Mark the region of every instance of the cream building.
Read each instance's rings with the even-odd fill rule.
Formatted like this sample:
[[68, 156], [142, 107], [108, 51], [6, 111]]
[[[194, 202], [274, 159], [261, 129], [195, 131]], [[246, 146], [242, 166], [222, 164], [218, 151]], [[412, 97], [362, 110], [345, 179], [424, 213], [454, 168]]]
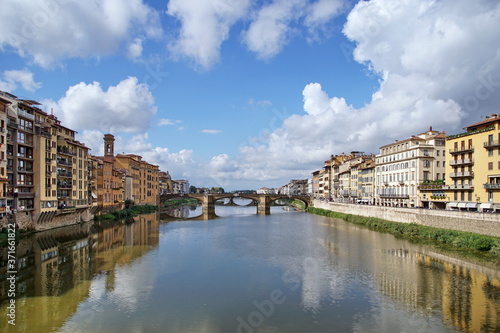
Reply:
[[443, 180], [445, 176], [445, 162], [446, 158], [445, 147], [445, 142], [446, 136], [444, 132], [433, 131], [431, 127], [428, 131], [401, 141], [397, 140], [390, 144], [380, 147], [380, 152], [376, 157], [375, 180], [375, 201], [378, 205], [402, 207], [428, 207], [431, 203], [431, 199], [426, 196], [420, 197], [418, 190], [419, 185], [431, 182], [438, 182]]

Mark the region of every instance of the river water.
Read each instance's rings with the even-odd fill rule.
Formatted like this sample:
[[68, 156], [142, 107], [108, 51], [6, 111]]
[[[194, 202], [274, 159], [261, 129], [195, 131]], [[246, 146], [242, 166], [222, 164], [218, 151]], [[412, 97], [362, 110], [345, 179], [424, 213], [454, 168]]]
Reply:
[[[500, 271], [498, 261], [468, 258], [426, 245], [413, 244], [390, 235], [376, 232], [339, 220], [273, 207], [269, 216], [256, 216], [256, 207], [217, 207], [216, 213], [221, 217], [208, 221], [170, 219], [156, 214], [144, 215], [127, 222], [106, 222], [98, 226], [87, 224], [38, 233], [20, 242], [17, 247], [17, 274], [15, 312], [15, 326], [9, 324], [6, 273], [6, 249], [2, 251], [0, 332], [114, 332], [118, 333], [159, 332], [245, 332], [500, 332]], [[197, 215], [200, 209], [185, 208], [183, 214]]]

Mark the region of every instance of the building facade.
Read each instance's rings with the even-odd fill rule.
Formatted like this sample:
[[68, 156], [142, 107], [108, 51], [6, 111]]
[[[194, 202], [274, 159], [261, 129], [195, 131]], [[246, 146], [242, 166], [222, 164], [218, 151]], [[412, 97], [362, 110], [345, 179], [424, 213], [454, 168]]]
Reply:
[[443, 180], [445, 175], [445, 142], [446, 136], [444, 132], [433, 131], [431, 127], [428, 131], [401, 141], [397, 140], [393, 143], [380, 147], [380, 152], [376, 157], [375, 180], [375, 202], [379, 205], [401, 207], [429, 207], [432, 198], [425, 196], [419, 196], [419, 185]]
[[490, 211], [500, 211], [500, 115], [493, 114], [481, 122], [465, 127], [466, 132], [448, 137], [446, 142], [448, 163], [446, 169], [446, 184], [443, 188], [446, 198], [448, 209]]

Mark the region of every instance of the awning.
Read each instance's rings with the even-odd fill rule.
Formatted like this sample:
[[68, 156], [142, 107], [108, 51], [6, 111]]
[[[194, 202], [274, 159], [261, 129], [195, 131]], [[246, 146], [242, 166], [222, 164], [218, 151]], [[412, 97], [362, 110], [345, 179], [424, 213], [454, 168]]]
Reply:
[[467, 207], [465, 202], [459, 202], [457, 207], [460, 208], [466, 208]]
[[467, 203], [466, 206], [468, 208], [477, 208], [477, 203]]
[[92, 197], [96, 199], [99, 197], [94, 193], [92, 191]]
[[450, 208], [457, 208], [458, 202], [450, 202], [449, 205]]
[[479, 207], [479, 209], [483, 210], [486, 209], [492, 209], [492, 204], [490, 203], [481, 203]]

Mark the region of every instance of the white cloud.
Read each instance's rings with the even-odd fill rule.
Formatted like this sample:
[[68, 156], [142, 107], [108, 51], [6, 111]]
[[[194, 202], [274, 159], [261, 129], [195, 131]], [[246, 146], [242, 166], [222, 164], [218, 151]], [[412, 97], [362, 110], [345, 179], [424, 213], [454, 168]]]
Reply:
[[260, 8], [255, 18], [243, 36], [244, 42], [250, 50], [256, 53], [259, 58], [268, 59], [278, 54], [287, 43], [291, 36], [292, 30], [291, 25], [291, 21], [298, 18], [300, 14], [300, 10], [305, 4], [305, 0], [276, 0], [268, 5]]
[[222, 130], [209, 129], [205, 129], [201, 131], [202, 133], [209, 134], [217, 134], [222, 133]]
[[186, 57], [194, 62], [198, 68], [205, 70], [211, 67], [219, 60], [221, 44], [229, 37], [229, 31], [232, 25], [238, 20], [245, 16], [247, 12], [249, 4], [249, 0], [236, 0], [232, 1], [220, 0], [171, 0], [168, 4], [168, 8], [167, 13], [180, 21], [181, 25], [178, 38], [168, 46], [174, 56], [182, 57]]
[[2, 73], [3, 81], [0, 81], [0, 89], [6, 91], [11, 92], [17, 89], [19, 84], [25, 91], [33, 92], [42, 87], [42, 82], [35, 82], [34, 78], [34, 74], [30, 71], [26, 69], [21, 70], [7, 70]]
[[21, 56], [31, 58], [33, 62], [44, 67], [51, 67], [62, 59], [77, 57], [99, 57], [111, 54], [117, 51], [122, 43], [131, 42], [139, 35], [148, 38], [157, 38], [161, 36], [162, 32], [158, 13], [140, 0], [65, 1], [57, 0], [36, 1], [28, 0], [7, 0], [2, 2], [2, 9], [0, 13], [0, 49], [11, 48]]
[[159, 120], [158, 125], [158, 126], [162, 126], [175, 125], [177, 123], [179, 123], [179, 121], [173, 121], [169, 119], [168, 119], [163, 118]]
[[345, 99], [329, 95], [318, 82], [305, 85], [303, 93], [305, 115], [294, 115], [284, 120], [282, 126], [256, 141], [241, 148], [239, 164], [246, 174], [263, 179], [273, 179], [306, 175], [315, 168], [320, 168], [329, 155], [356, 150], [377, 153], [380, 146], [397, 139], [402, 139], [425, 131], [431, 126], [437, 130], [446, 130], [449, 134], [458, 133], [464, 125], [479, 121], [479, 116], [498, 111], [500, 103], [500, 53], [497, 48], [500, 35], [500, 3], [488, 1], [458, 1], [408, 0], [401, 2], [385, 0], [359, 1], [348, 17], [344, 30], [345, 35], [355, 43], [354, 58], [381, 76], [379, 90], [374, 94], [370, 103], [359, 109], [349, 105]]
[[128, 56], [133, 59], [137, 59], [138, 58], [142, 55], [143, 47], [142, 45], [143, 41], [141, 38], [136, 38], [129, 44], [128, 49]]
[[[88, 84], [82, 82], [68, 88], [64, 97], [58, 100], [55, 112], [68, 127], [83, 130], [99, 130], [105, 132], [144, 132], [149, 128], [151, 119], [156, 113], [156, 109], [153, 97], [147, 86], [138, 83], [137, 77], [130, 77], [118, 83], [116, 86], [110, 86], [107, 90], [103, 90], [99, 82], [95, 82]], [[45, 101], [44, 105], [50, 105], [50, 101]]]

